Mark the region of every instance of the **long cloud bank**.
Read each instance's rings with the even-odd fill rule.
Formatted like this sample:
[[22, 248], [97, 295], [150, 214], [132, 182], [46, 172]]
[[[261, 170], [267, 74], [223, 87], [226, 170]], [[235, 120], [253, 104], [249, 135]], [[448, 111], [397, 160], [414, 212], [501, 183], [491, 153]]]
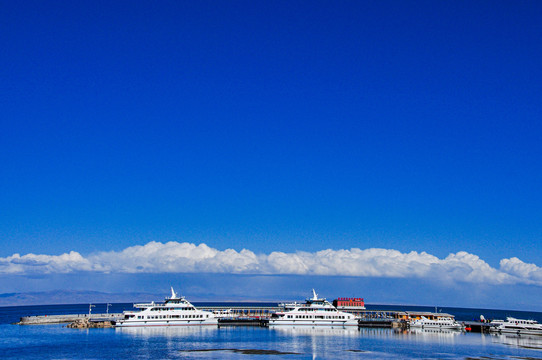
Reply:
[[526, 263], [517, 258], [501, 259], [499, 269], [492, 267], [476, 255], [465, 252], [453, 253], [442, 259], [425, 252], [416, 252], [402, 253], [396, 250], [375, 248], [367, 249], [333, 250], [329, 249], [312, 253], [299, 251], [294, 253], [273, 252], [269, 254], [258, 254], [246, 249], [239, 251], [229, 249], [222, 251], [210, 247], [204, 244], [197, 245], [189, 243], [170, 242], [166, 243], [150, 242], [145, 245], [129, 247], [119, 252], [101, 252], [85, 257], [75, 251], [59, 255], [16, 254], [0, 259], [0, 274], [41, 274], [87, 272], [114, 273], [197, 273], [268, 274], [325, 275], [402, 278], [428, 278], [442, 281], [497, 284], [528, 284], [542, 286], [542, 268], [534, 264]]

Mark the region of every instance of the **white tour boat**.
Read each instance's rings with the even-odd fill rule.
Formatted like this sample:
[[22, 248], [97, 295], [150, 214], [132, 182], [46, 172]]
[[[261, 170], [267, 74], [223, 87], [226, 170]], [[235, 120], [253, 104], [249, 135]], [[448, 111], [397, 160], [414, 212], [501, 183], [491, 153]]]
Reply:
[[456, 321], [454, 318], [445, 316], [446, 317], [441, 317], [434, 319], [429, 319], [421, 315], [421, 318], [415, 320], [410, 323], [411, 328], [431, 329], [450, 330], [463, 330], [464, 326]]
[[337, 310], [334, 306], [323, 298], [318, 298], [313, 288], [313, 298], [306, 299], [306, 303], [297, 303], [280, 304], [284, 307], [284, 311], [279, 311], [272, 315], [269, 321], [269, 326], [310, 326], [343, 327], [358, 326], [358, 318], [352, 314]]
[[171, 287], [171, 297], [166, 297], [165, 303], [157, 303], [153, 302], [149, 303], [134, 304], [134, 307], [142, 310], [137, 311], [123, 311], [124, 317], [116, 323], [116, 327], [140, 327], [163, 326], [203, 326], [207, 325], [218, 326], [218, 320], [212, 312], [200, 310], [196, 309], [192, 304], [183, 297], [179, 297]]
[[511, 333], [521, 335], [542, 335], [542, 324], [540, 324], [534, 320], [530, 320], [518, 319], [511, 317], [507, 317], [506, 321], [504, 320], [494, 320], [489, 324], [493, 325], [490, 329], [491, 332], [507, 333]]

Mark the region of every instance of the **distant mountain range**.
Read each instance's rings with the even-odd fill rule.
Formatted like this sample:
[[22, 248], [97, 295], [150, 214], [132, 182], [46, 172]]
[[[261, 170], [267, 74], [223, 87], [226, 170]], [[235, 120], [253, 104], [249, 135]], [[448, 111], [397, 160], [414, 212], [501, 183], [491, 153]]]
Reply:
[[138, 293], [108, 293], [93, 291], [80, 291], [58, 290], [57, 291], [37, 292], [13, 293], [4, 293], [0, 294], [0, 306], [13, 306], [36, 305], [69, 304], [100, 303], [124, 303], [148, 301], [159, 301], [164, 298], [164, 294]]
[[[145, 293], [141, 292], [123, 293], [109, 293], [94, 291], [82, 291], [57, 290], [53, 291], [14, 293], [0, 293], [0, 306], [48, 305], [63, 304], [116, 303], [133, 303], [138, 302], [163, 301], [168, 294], [162, 293]], [[192, 302], [211, 302], [215, 301], [226, 302], [274, 302], [278, 301], [267, 298], [261, 298], [255, 297], [247, 298], [243, 296], [233, 296], [223, 297], [215, 295], [200, 296], [194, 295], [187, 299]]]

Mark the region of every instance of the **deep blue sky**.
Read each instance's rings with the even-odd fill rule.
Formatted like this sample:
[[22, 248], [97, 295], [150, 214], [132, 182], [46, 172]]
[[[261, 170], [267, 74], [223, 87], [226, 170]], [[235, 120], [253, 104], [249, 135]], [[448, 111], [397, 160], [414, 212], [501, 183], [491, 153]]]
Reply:
[[536, 1], [230, 1], [150, 1], [3, 1], [0, 6], [0, 257], [17, 253], [57, 254], [72, 250], [84, 253], [119, 249], [153, 240], [203, 242], [218, 249], [245, 248], [258, 252], [380, 247], [404, 251], [426, 251], [440, 257], [462, 250], [479, 255], [495, 267], [500, 259], [513, 256], [540, 265], [542, 226], [542, 2]]

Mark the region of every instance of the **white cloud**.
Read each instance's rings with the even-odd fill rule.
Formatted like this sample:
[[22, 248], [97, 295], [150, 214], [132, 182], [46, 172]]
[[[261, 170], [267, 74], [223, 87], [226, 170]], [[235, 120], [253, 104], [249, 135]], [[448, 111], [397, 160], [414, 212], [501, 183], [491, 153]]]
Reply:
[[402, 253], [396, 250], [375, 248], [363, 249], [324, 250], [313, 253], [300, 251], [293, 253], [273, 252], [269, 254], [258, 254], [246, 249], [239, 251], [229, 249], [222, 251], [210, 247], [205, 244], [148, 242], [148, 244], [129, 247], [119, 252], [101, 252], [84, 257], [76, 252], [58, 255], [16, 254], [0, 259], [0, 274], [70, 273], [78, 272], [125, 273], [199, 273], [268, 274], [328, 275], [369, 277], [408, 278], [428, 278], [445, 281], [496, 284], [532, 284], [542, 286], [542, 269], [534, 264], [529, 264], [515, 258], [501, 260], [499, 269], [492, 267], [478, 256], [465, 252], [453, 253], [442, 259], [425, 252], [416, 252]]
[[534, 283], [538, 284], [542, 283], [542, 268], [534, 264], [526, 263], [515, 257], [508, 259], [502, 259], [500, 262], [500, 268], [504, 271], [508, 273], [516, 276], [520, 278], [532, 281]]
[[75, 271], [89, 271], [93, 270], [90, 261], [84, 258], [77, 252], [71, 251], [70, 253], [66, 253], [59, 255], [36, 255], [31, 253], [23, 256], [17, 254], [4, 258], [0, 258], [0, 273], [7, 274], [30, 273], [40, 272], [49, 273], [67, 273]]

